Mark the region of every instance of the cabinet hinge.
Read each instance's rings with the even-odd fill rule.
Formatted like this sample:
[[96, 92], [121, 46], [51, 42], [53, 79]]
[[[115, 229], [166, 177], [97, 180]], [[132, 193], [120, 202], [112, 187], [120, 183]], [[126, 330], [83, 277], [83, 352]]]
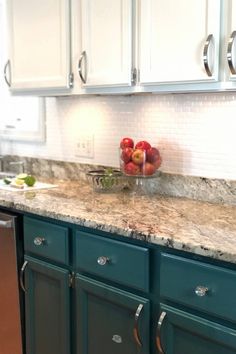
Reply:
[[131, 71], [131, 81], [132, 85], [136, 85], [137, 83], [137, 69], [135, 68], [134, 67]]
[[140, 72], [139, 69], [133, 68], [131, 72], [131, 79], [132, 85], [137, 85], [137, 84], [139, 81], [139, 76]]
[[74, 83], [74, 75], [75, 74], [71, 73], [69, 75], [69, 87], [72, 88]]
[[69, 287], [74, 288], [75, 286], [75, 273], [73, 272], [71, 273], [69, 273], [69, 284], [68, 282], [69, 286]]

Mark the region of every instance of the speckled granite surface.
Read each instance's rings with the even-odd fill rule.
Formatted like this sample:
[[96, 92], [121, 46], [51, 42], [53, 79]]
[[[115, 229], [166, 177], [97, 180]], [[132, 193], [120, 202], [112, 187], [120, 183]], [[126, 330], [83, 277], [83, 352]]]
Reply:
[[[231, 204], [236, 206], [236, 181], [216, 179], [210, 179], [199, 177], [165, 174], [161, 173], [159, 177], [154, 179], [149, 179], [143, 182], [142, 188], [144, 193], [153, 194], [155, 193], [160, 195], [183, 197], [216, 203], [224, 203]], [[4, 157], [4, 166], [8, 169], [13, 169], [13, 166], [9, 166], [9, 162], [22, 160], [24, 163], [25, 171], [33, 174], [38, 177], [47, 178], [54, 178], [68, 180], [86, 180], [86, 172], [92, 169], [101, 168], [101, 166], [97, 166], [85, 164], [81, 164], [72, 162], [59, 161], [44, 159], [40, 159], [28, 157], [22, 157], [9, 155]], [[19, 166], [15, 166], [15, 170], [19, 173]]]
[[33, 192], [10, 192], [0, 191], [0, 205], [77, 224], [150, 242], [157, 244], [222, 260], [236, 263], [236, 207], [232, 205], [215, 204], [178, 197], [167, 197], [156, 195], [142, 196], [132, 193], [123, 192], [116, 194], [106, 194], [93, 192], [90, 186], [84, 182], [71, 182], [59, 180], [46, 180], [58, 184], [58, 188]]

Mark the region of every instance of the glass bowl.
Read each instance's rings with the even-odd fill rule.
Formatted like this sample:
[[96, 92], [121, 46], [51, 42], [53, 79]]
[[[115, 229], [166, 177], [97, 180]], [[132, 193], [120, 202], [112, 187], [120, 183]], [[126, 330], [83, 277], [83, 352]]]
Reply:
[[125, 186], [125, 179], [121, 171], [109, 168], [108, 169], [92, 170], [87, 173], [87, 177], [90, 184], [95, 192], [118, 192], [122, 190]]
[[119, 155], [120, 169], [124, 175], [128, 176], [139, 177], [146, 177], [155, 176], [162, 162], [160, 154], [158, 148], [152, 147], [147, 151], [140, 149], [127, 147], [123, 149], [119, 148]]

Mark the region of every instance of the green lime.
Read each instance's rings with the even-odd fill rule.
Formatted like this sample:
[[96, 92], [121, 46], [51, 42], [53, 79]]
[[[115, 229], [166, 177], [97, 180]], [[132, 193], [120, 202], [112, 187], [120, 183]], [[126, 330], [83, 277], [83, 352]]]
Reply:
[[9, 184], [13, 181], [12, 180], [11, 178], [6, 178], [8, 177], [4, 178], [4, 183], [8, 185]]
[[32, 187], [35, 183], [36, 182], [36, 178], [35, 177], [31, 175], [27, 175], [24, 179], [24, 183], [28, 186]]

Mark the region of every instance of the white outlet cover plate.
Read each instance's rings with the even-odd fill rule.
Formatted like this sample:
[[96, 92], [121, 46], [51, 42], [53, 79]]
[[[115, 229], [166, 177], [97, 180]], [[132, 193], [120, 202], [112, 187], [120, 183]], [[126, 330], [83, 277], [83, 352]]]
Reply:
[[78, 157], [93, 158], [94, 156], [94, 136], [92, 135], [80, 135], [77, 139], [76, 145], [75, 148], [75, 156]]

